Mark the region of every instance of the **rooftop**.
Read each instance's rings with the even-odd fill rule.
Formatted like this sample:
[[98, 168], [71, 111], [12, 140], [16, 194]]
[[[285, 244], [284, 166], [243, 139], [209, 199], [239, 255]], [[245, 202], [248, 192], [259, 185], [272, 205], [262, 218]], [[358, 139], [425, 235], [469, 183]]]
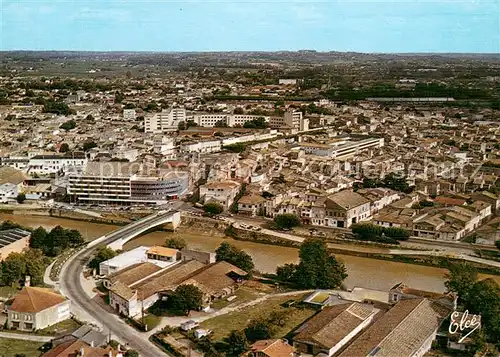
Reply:
[[19, 240], [24, 238], [28, 238], [31, 234], [30, 232], [20, 229], [17, 228], [8, 230], [2, 231], [0, 231], [0, 248], [7, 246]]
[[24, 313], [37, 313], [67, 301], [63, 296], [50, 289], [25, 286], [15, 297], [12, 304], [8, 310]]

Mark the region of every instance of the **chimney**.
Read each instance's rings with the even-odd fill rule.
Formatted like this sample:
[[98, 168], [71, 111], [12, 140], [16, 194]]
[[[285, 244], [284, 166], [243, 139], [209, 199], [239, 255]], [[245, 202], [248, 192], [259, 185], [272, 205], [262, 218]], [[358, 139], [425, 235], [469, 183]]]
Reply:
[[82, 347], [80, 350], [79, 356], [81, 357], [84, 356], [85, 352], [84, 348]]
[[28, 287], [30, 286], [30, 282], [31, 282], [30, 276], [26, 276], [25, 279], [25, 286]]

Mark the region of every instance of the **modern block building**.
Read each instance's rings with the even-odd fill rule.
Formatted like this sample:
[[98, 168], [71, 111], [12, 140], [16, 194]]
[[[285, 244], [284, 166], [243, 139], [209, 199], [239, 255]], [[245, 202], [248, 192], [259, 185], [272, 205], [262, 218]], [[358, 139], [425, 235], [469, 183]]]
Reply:
[[174, 170], [159, 172], [157, 176], [143, 175], [141, 170], [143, 166], [137, 162], [128, 163], [118, 162], [92, 162], [87, 165], [84, 173], [78, 174], [70, 174], [69, 179], [68, 193], [72, 198], [73, 202], [119, 204], [131, 204], [135, 203], [152, 204], [178, 198], [188, 191], [190, 175], [188, 171]]
[[178, 126], [180, 122], [186, 122], [186, 112], [185, 108], [181, 107], [171, 107], [171, 108], [162, 110], [160, 113], [156, 113], [151, 116], [146, 116], [144, 120], [144, 125], [145, 133], [152, 133], [169, 132], [178, 130]]

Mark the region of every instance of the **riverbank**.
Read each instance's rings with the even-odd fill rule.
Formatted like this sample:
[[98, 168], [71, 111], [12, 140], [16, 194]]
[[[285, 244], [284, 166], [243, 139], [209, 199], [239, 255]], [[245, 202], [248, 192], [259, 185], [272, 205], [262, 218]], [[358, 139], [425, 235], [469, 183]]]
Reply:
[[[175, 232], [159, 231], [148, 233], [126, 243], [123, 249], [128, 250], [141, 245], [162, 245], [167, 238], [176, 237], [184, 239], [187, 243], [189, 248], [209, 251], [213, 251], [224, 241], [229, 241], [234, 245], [251, 255], [257, 270], [263, 273], [274, 273], [277, 267], [289, 263], [297, 263], [299, 260], [297, 247], [293, 247], [268, 243], [233, 239], [225, 236], [223, 229], [229, 224], [220, 220], [212, 220], [203, 218], [199, 220], [190, 219]], [[345, 252], [336, 254], [338, 259], [342, 260], [346, 264], [349, 275], [345, 282], [345, 286], [350, 289], [356, 286], [361, 286], [369, 288], [388, 290], [394, 285], [401, 282], [418, 289], [437, 292], [443, 292], [446, 269], [437, 267], [399, 262], [391, 259], [375, 259], [371, 257], [350, 255]], [[65, 228], [79, 230], [88, 241], [92, 240], [117, 229], [117, 225], [94, 223], [46, 216], [42, 217], [23, 215], [14, 215], [0, 214], [0, 219], [14, 221], [19, 224], [35, 228], [39, 226], [49, 229], [59, 225]], [[491, 277], [500, 283], [500, 275], [485, 275], [481, 274], [481, 278]], [[359, 249], [359, 244], [350, 248]]]

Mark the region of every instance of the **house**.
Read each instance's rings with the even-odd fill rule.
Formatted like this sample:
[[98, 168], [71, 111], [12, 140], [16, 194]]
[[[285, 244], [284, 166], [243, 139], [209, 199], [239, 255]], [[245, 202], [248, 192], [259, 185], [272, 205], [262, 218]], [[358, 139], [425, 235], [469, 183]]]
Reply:
[[147, 258], [147, 259], [152, 260], [173, 263], [180, 259], [180, 251], [176, 249], [174, 249], [158, 246], [153, 246], [146, 252]]
[[104, 276], [118, 272], [130, 266], [140, 263], [148, 262], [158, 266], [164, 268], [180, 260], [180, 253], [178, 250], [156, 246], [150, 247], [144, 246], [140, 246], [100, 263], [99, 266], [99, 275]]
[[153, 305], [161, 296], [170, 294], [180, 285], [192, 284], [198, 287], [204, 294], [203, 300], [206, 305], [219, 298], [231, 295], [238, 286], [239, 280], [248, 273], [228, 263], [223, 261], [207, 265], [196, 260], [182, 260], [164, 268], [159, 268], [150, 263], [143, 263], [132, 266], [123, 271], [108, 277], [103, 284], [109, 288], [109, 304], [119, 313], [126, 316], [133, 317], [141, 313], [142, 309], [146, 309]]
[[374, 317], [379, 311], [372, 305], [353, 302], [326, 307], [301, 326], [296, 332], [297, 333], [293, 338], [293, 344], [298, 352], [315, 355], [321, 353], [327, 356], [332, 356], [341, 349], [367, 326], [371, 323]]
[[277, 339], [269, 339], [267, 340], [260, 340], [256, 342], [250, 346], [251, 351], [246, 355], [249, 357], [294, 357], [295, 348], [287, 343], [285, 340]]
[[199, 323], [193, 320], [188, 320], [188, 321], [181, 323], [180, 326], [181, 330], [185, 331], [189, 331], [199, 326]]
[[181, 285], [188, 285], [188, 284], [196, 286], [203, 292], [204, 296], [203, 298], [205, 305], [209, 305], [213, 301], [232, 295], [237, 288], [241, 279], [247, 275], [247, 272], [225, 261], [221, 261], [208, 265], [195, 274], [183, 281]]
[[364, 189], [360, 189], [356, 192], [361, 195], [367, 199], [371, 201], [371, 215], [372, 215], [401, 198], [401, 194], [393, 190], [386, 188], [368, 188]]
[[240, 184], [237, 182], [229, 180], [223, 181], [216, 181], [210, 182], [204, 185], [200, 186], [200, 199], [205, 203], [211, 202], [215, 202], [221, 204], [226, 210], [230, 208], [235, 198], [238, 194], [240, 190]]
[[262, 196], [253, 193], [248, 195], [243, 196], [238, 202], [238, 213], [246, 215], [255, 216], [262, 214], [263, 212], [265, 200]]
[[388, 357], [420, 357], [424, 356], [426, 352], [430, 350], [441, 322], [448, 316], [451, 311], [443, 306], [424, 298], [400, 301], [371, 325], [342, 352], [338, 357], [354, 357], [365, 356]]
[[0, 203], [7, 203], [9, 199], [15, 199], [19, 193], [23, 192], [25, 186], [24, 181], [29, 178], [23, 172], [9, 166], [0, 166]]
[[24, 249], [29, 247], [29, 241], [32, 234], [28, 231], [22, 230], [22, 229], [17, 228], [3, 231], [0, 231], [0, 261], [1, 261], [8, 257], [12, 253], [21, 253]]
[[325, 204], [326, 218], [329, 227], [349, 228], [353, 224], [369, 219], [371, 215], [370, 211], [371, 201], [359, 194], [352, 191], [341, 191], [328, 197]]
[[500, 198], [496, 195], [490, 192], [486, 191], [481, 191], [483, 192], [476, 192], [472, 194], [472, 199], [476, 200], [480, 200], [491, 204], [493, 213], [497, 213], [500, 212]]
[[70, 318], [70, 301], [61, 295], [49, 289], [29, 286], [25, 286], [14, 298], [12, 304], [7, 308], [8, 313], [7, 326], [10, 329], [15, 329], [25, 331], [30, 331], [43, 329]]
[[440, 208], [432, 210], [414, 219], [413, 226], [413, 235], [420, 237], [432, 239], [449, 240], [454, 241], [459, 240], [479, 226], [481, 221], [481, 215], [473, 211], [461, 206], [454, 206], [447, 208]]
[[72, 340], [60, 344], [54, 347], [50, 350], [43, 354], [42, 357], [123, 357], [124, 354], [109, 347], [98, 347], [92, 346], [81, 340]]

